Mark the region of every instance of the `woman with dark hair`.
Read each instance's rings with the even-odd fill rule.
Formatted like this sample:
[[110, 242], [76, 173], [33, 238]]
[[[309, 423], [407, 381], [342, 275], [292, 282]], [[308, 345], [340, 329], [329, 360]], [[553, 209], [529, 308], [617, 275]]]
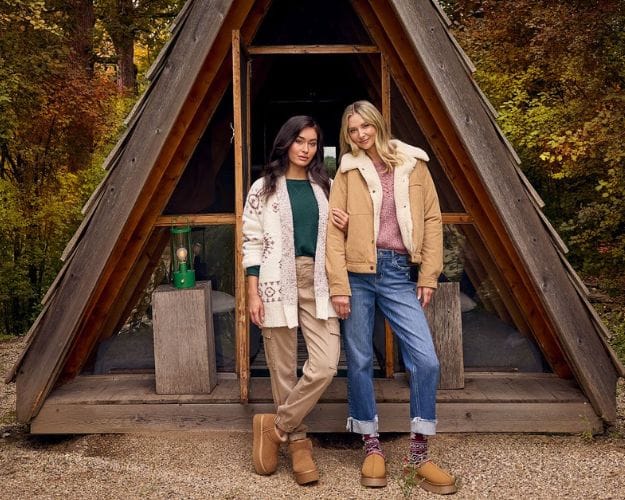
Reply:
[[[264, 348], [270, 374], [273, 397], [277, 407], [276, 414], [256, 414], [253, 419], [253, 461], [256, 472], [265, 476], [276, 471], [280, 444], [288, 442], [295, 479], [299, 485], [318, 481], [319, 475], [312, 456], [312, 443], [306, 436], [306, 426], [301, 422], [312, 409], [336, 373], [340, 349], [338, 321], [330, 299], [325, 267], [325, 251], [330, 181], [323, 162], [322, 132], [312, 117], [295, 116], [285, 122], [277, 134], [264, 175], [253, 184], [248, 195], [243, 215], [243, 264], [247, 269], [248, 305], [251, 321], [262, 328]], [[301, 378], [297, 380], [297, 326], [302, 330], [308, 353]], [[340, 211], [331, 219], [339, 227], [345, 228], [346, 214]]]
[[[327, 268], [333, 305], [339, 317], [344, 319], [344, 341], [347, 363], [349, 416], [346, 428], [363, 436], [365, 456], [361, 471], [361, 483], [366, 486], [382, 487], [387, 484], [384, 454], [378, 438], [378, 420], [373, 381], [373, 322], [376, 304], [385, 315], [397, 337], [410, 383], [410, 439], [408, 472], [415, 475], [420, 486], [428, 491], [443, 494], [454, 493], [457, 489], [455, 477], [433, 463], [428, 456], [428, 437], [436, 433], [436, 393], [439, 377], [439, 362], [423, 310], [432, 299], [443, 264], [442, 220], [436, 190], [427, 166], [428, 156], [423, 150], [393, 139], [380, 111], [367, 101], [358, 101], [345, 108], [340, 130], [341, 160], [331, 191], [330, 202], [332, 209], [346, 210], [350, 217], [347, 235], [331, 226], [328, 230]], [[418, 283], [411, 282], [410, 265], [419, 265]]]

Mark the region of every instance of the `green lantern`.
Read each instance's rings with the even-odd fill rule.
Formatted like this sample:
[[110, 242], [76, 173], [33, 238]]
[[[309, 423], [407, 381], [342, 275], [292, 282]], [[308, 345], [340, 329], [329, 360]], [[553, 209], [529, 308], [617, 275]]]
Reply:
[[173, 266], [173, 283], [176, 288], [190, 288], [195, 286], [195, 272], [193, 268], [191, 259], [193, 254], [191, 250], [191, 229], [188, 225], [181, 227], [171, 227], [171, 250]]

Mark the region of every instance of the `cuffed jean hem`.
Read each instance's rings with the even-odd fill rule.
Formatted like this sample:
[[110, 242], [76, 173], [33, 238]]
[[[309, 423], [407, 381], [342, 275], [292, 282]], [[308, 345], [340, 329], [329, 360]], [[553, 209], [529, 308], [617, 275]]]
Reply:
[[372, 421], [363, 421], [357, 420], [349, 416], [347, 420], [346, 430], [356, 433], [363, 434], [378, 434], [378, 416], [376, 415]]
[[429, 436], [436, 435], [436, 420], [427, 420], [416, 417], [411, 420], [411, 432]]

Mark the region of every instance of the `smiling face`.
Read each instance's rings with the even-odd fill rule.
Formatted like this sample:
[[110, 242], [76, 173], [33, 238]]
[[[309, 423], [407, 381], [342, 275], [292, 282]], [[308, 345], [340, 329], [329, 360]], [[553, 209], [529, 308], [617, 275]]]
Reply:
[[288, 151], [289, 170], [302, 171], [304, 172], [315, 156], [318, 146], [318, 138], [316, 130], [310, 126], [301, 130], [296, 138], [289, 148]]
[[353, 143], [366, 152], [375, 152], [375, 142], [377, 131], [374, 125], [364, 120], [360, 114], [355, 113], [348, 117], [347, 126], [347, 131], [350, 138]]

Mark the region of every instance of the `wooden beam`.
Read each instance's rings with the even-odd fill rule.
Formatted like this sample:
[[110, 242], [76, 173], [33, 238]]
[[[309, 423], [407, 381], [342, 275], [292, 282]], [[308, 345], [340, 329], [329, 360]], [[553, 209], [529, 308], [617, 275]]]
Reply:
[[252, 55], [283, 55], [306, 54], [352, 54], [379, 53], [379, 48], [375, 46], [359, 45], [276, 45], [274, 46], [249, 46], [247, 50]]
[[[47, 403], [31, 424], [30, 430], [32, 434], [134, 433], [141, 432], [182, 431], [241, 431], [250, 432], [253, 415], [259, 413], [273, 413], [276, 407], [271, 403], [194, 404], [190, 403], [165, 404], [161, 403], [113, 405], [100, 404], [52, 405]], [[588, 403], [463, 403], [446, 402], [437, 404], [437, 433], [469, 432], [502, 433], [564, 433], [575, 434], [586, 433], [597, 434], [603, 432], [603, 424]], [[310, 432], [323, 433], [331, 432], [344, 433], [347, 416], [347, 406], [344, 402], [336, 403], [318, 403], [306, 419]], [[409, 432], [409, 403], [377, 403], [380, 432]]]
[[382, 115], [389, 131], [392, 131], [391, 108], [391, 78], [388, 64], [384, 55], [380, 55], [381, 73], [381, 86]]
[[[382, 115], [390, 133], [392, 127], [391, 120], [391, 99], [390, 76], [388, 65], [384, 55], [380, 54], [380, 83], [381, 103]], [[388, 320], [384, 318], [385, 338], [385, 376], [389, 378], [393, 377], [395, 371], [394, 362], [395, 358], [394, 335]]]
[[391, 327], [386, 317], [384, 321], [385, 335], [385, 376], [388, 378], [393, 378], [395, 370], [394, 361], [395, 354], [394, 337]]
[[233, 30], [232, 35], [232, 61], [233, 83], [235, 163], [235, 286], [236, 304], [235, 308], [236, 348], [236, 366], [240, 381], [240, 393], [242, 401], [247, 402], [249, 390], [249, 339], [245, 279], [244, 269], [242, 263], [242, 247], [243, 235], [242, 228], [243, 202], [245, 194], [244, 187], [244, 177], [248, 176], [247, 172], [249, 168], [249, 110], [250, 106], [249, 97], [249, 62], [242, 44], [239, 30]]
[[171, 215], [162, 215], [158, 217], [155, 223], [155, 226], [166, 227], [191, 225], [192, 226], [200, 226], [223, 225], [229, 224], [234, 226], [236, 218], [234, 214], [224, 213], [217, 213], [215, 214], [193, 214]]
[[463, 213], [442, 213], [442, 224], [474, 224], [475, 222], [474, 218], [471, 215]]

